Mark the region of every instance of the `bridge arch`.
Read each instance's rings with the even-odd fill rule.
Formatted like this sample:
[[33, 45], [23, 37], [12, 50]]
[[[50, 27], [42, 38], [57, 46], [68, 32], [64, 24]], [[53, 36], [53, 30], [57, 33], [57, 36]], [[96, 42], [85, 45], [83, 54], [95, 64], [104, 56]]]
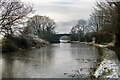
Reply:
[[70, 42], [71, 40], [70, 36], [69, 36], [63, 35], [65, 36], [61, 36], [59, 40], [61, 42]]
[[52, 38], [51, 44], [52, 43], [60, 43], [60, 39], [62, 36], [66, 36], [70, 38], [71, 41], [71, 34], [55, 34]]

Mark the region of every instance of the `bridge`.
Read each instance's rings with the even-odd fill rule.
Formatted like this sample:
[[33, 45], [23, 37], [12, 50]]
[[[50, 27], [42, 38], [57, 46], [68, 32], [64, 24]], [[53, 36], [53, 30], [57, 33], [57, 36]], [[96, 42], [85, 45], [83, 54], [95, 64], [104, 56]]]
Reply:
[[56, 34], [51, 38], [53, 39], [49, 42], [54, 43], [60, 43], [60, 38], [63, 36], [67, 36], [71, 37], [71, 34]]

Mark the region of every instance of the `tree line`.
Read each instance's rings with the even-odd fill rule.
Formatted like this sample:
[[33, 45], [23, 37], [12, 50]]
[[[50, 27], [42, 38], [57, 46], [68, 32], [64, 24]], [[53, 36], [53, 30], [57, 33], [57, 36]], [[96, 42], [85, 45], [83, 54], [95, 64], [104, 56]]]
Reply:
[[0, 35], [1, 35], [5, 36], [3, 38], [2, 45], [3, 51], [8, 51], [15, 50], [20, 48], [21, 49], [27, 49], [34, 46], [40, 46], [37, 44], [41, 44], [40, 45], [44, 43], [44, 44], [46, 43], [42, 40], [50, 41], [51, 40], [51, 36], [56, 32], [54, 30], [56, 26], [55, 21], [46, 16], [36, 15], [32, 17], [28, 17], [35, 12], [35, 11], [32, 5], [28, 4], [24, 4], [26, 3], [19, 1], [21, 0], [0, 0]]
[[89, 19], [86, 21], [82, 19], [82, 20], [80, 19], [77, 23], [71, 30], [72, 35], [73, 39], [73, 40], [86, 41], [92, 41], [93, 37], [96, 38], [95, 41], [97, 43], [107, 43], [113, 41], [113, 38], [117, 39], [116, 40], [115, 46], [116, 44], [116, 46], [120, 46], [120, 1], [116, 2], [112, 1], [111, 2], [107, 0], [106, 0], [103, 2], [104, 1], [100, 2], [100, 1], [96, 3], [95, 8], [94, 6], [93, 10], [92, 14], [91, 14]]

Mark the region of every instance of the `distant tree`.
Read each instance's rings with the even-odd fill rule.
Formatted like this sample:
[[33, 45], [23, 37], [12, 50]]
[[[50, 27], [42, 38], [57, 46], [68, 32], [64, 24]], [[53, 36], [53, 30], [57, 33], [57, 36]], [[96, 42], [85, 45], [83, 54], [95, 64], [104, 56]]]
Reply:
[[87, 28], [87, 22], [85, 20], [81, 19], [80, 19], [74, 27], [72, 27], [71, 32], [73, 40], [76, 40], [81, 41], [84, 35]]
[[71, 40], [74, 41], [78, 41], [79, 39], [78, 40], [79, 35], [78, 32], [78, 28], [76, 27], [72, 27], [71, 32], [69, 33], [73, 34], [71, 36]]
[[14, 30], [16, 30], [13, 28], [17, 28], [15, 29], [19, 28], [19, 25], [25, 20], [26, 20], [27, 15], [31, 13], [33, 11], [33, 7], [30, 5], [25, 4], [19, 0], [0, 0], [0, 31], [2, 34], [3, 32], [5, 36], [9, 35], [14, 34]]
[[53, 20], [46, 16], [42, 16], [36, 15], [34, 16], [27, 21], [27, 26], [31, 28], [32, 32], [32, 34], [36, 35], [41, 38], [44, 39], [48, 40], [48, 42], [51, 38], [52, 34], [54, 34], [54, 30], [56, 26], [55, 22]]
[[78, 27], [80, 31], [80, 29], [81, 29], [83, 33], [84, 34], [85, 34], [85, 30], [87, 26], [87, 22], [85, 20], [81, 19], [77, 22], [76, 27]]

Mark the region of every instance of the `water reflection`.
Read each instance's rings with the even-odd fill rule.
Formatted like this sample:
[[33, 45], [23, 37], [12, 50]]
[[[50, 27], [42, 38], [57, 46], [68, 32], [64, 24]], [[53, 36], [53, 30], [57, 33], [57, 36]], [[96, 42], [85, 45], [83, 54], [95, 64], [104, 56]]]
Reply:
[[[13, 66], [14, 68], [13, 64], [14, 62], [13, 58], [8, 57], [10, 56], [5, 56], [7, 57], [1, 61], [3, 61], [2, 66], [3, 67], [5, 67], [1, 70], [3, 70], [2, 73], [3, 71], [3, 75], [11, 77], [13, 77], [13, 72], [12, 74], [13, 70]], [[11, 54], [11, 56], [12, 56], [12, 55]]]
[[[94, 64], [95, 63], [91, 62], [86, 63], [81, 61], [83, 59], [93, 59], [98, 57], [97, 51], [96, 48], [83, 44], [75, 44], [65, 43], [62, 43], [58, 44], [51, 44], [50, 46], [41, 48], [40, 49], [36, 49], [31, 51], [21, 52], [14, 53], [10, 53], [3, 55], [2, 60], [2, 66], [3, 73], [2, 71], [3, 77], [10, 78], [8, 77], [15, 78], [62, 78], [69, 77], [64, 75], [64, 72], [70, 73], [73, 71], [71, 70], [76, 70], [81, 68], [85, 68], [86, 67], [87, 69], [94, 65]], [[88, 71], [84, 69], [83, 72], [83, 74], [87, 74], [88, 76]]]
[[0, 51], [0, 79], [2, 79], [2, 53]]

